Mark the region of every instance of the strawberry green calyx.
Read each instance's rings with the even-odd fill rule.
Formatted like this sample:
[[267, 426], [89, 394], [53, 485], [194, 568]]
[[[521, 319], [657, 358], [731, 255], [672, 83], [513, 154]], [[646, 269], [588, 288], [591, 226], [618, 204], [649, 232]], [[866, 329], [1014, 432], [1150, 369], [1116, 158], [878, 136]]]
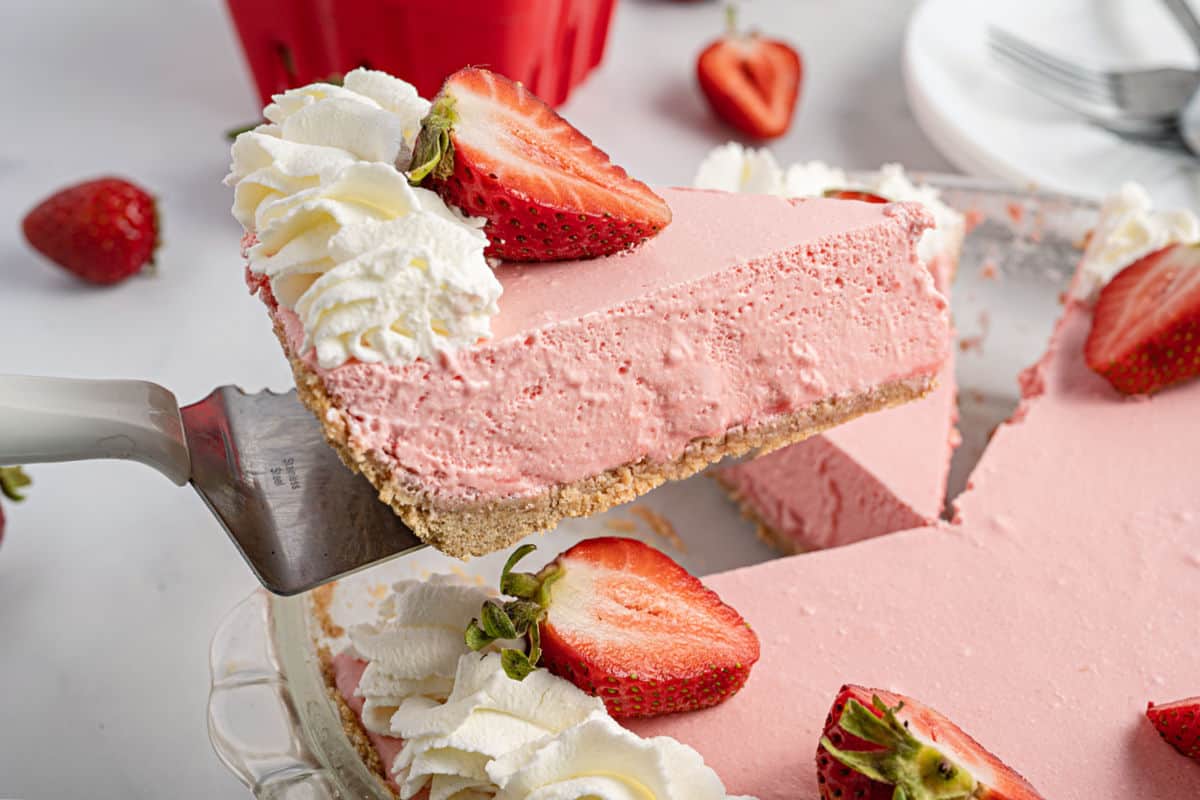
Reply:
[[25, 498], [21, 490], [31, 484], [31, 480], [19, 466], [0, 467], [0, 493], [11, 501], [20, 501]]
[[729, 2], [726, 6], [724, 11], [726, 26], [726, 32], [729, 37], [734, 38], [739, 35], [738, 14], [738, 8], [736, 2]]
[[875, 781], [894, 786], [893, 800], [966, 800], [977, 797], [982, 788], [968, 771], [957, 765], [936, 748], [917, 740], [896, 716], [903, 704], [889, 709], [877, 695], [873, 700], [873, 706], [882, 713], [882, 719], [854, 699], [848, 701], [838, 724], [846, 732], [879, 746], [884, 749], [867, 751], [841, 751], [825, 736], [820, 743], [830, 755], [843, 765]]
[[451, 176], [454, 170], [453, 146], [450, 137], [450, 133], [457, 121], [454, 98], [443, 94], [436, 99], [426, 117], [422, 122], [422, 127], [414, 147], [413, 155], [408, 172], [409, 181], [413, 185], [420, 185], [430, 174], [436, 179], [445, 179]]
[[479, 617], [471, 621], [465, 633], [465, 642], [472, 651], [479, 651], [497, 641], [522, 640], [526, 643], [526, 649], [504, 648], [501, 652], [501, 661], [507, 675], [518, 682], [537, 669], [541, 655], [539, 623], [545, 618], [549, 605], [549, 588], [562, 574], [561, 568], [552, 563], [536, 574], [512, 572], [517, 563], [535, 550], [536, 545], [523, 545], [511, 554], [502, 571], [500, 585], [502, 594], [514, 598], [503, 603], [491, 600], [484, 603]]

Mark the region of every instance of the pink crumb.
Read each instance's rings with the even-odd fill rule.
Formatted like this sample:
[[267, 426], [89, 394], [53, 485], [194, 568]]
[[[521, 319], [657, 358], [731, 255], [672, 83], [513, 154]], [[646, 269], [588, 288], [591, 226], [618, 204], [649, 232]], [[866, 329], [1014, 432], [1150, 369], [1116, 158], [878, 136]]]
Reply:
[[959, 340], [959, 347], [962, 352], [969, 352], [973, 351], [982, 354], [983, 350], [983, 346], [990, 328], [990, 316], [986, 310], [979, 311], [978, 319], [979, 323], [979, 333], [975, 335], [963, 337]]

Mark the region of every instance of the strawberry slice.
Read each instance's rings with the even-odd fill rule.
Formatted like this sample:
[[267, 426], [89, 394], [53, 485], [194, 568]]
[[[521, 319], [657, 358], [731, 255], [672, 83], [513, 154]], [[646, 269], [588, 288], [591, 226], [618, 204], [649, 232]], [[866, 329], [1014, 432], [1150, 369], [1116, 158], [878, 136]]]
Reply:
[[1171, 385], [1200, 375], [1200, 245], [1176, 244], [1152, 253], [1123, 269], [1101, 291], [1095, 307], [1091, 330], [1085, 346], [1085, 358], [1089, 367], [1107, 379], [1118, 391], [1128, 394], [1150, 394]]
[[876, 204], [887, 204], [889, 200], [877, 194], [861, 190], [839, 189], [832, 189], [825, 192], [824, 196], [828, 198], [859, 201]]
[[712, 43], [700, 54], [697, 64], [697, 74], [700, 86], [714, 112], [732, 126], [754, 138], [770, 139], [782, 136], [790, 127], [799, 94], [803, 71], [801, 59], [797, 51], [785, 42], [765, 38], [756, 33], [743, 34], [738, 31], [734, 8], [731, 4], [728, 11], [728, 29], [725, 35]]
[[1200, 761], [1200, 696], [1160, 705], [1149, 703], [1147, 708], [1146, 715], [1160, 735], [1177, 750], [1182, 754], [1196, 761]]
[[818, 782], [823, 800], [854, 798], [877, 800], [1044, 800], [1040, 794], [1024, 779], [943, 715], [904, 696], [847, 684], [842, 687], [831, 709], [817, 753]]
[[653, 716], [714, 706], [740, 690], [760, 655], [759, 641], [740, 615], [668, 556], [637, 540], [609, 537], [586, 540], [567, 550], [537, 574], [511, 572], [514, 565], [536, 548], [529, 544], [515, 551], [502, 572], [501, 591], [517, 599], [505, 603], [489, 602], [467, 631], [467, 643], [477, 651], [494, 641], [529, 636], [528, 651], [508, 649], [501, 654], [508, 675], [519, 680], [534, 670], [540, 658], [549, 670], [602, 700], [615, 719]]
[[671, 211], [663, 199], [616, 165], [584, 135], [522, 85], [482, 68], [465, 68], [447, 78], [422, 126], [409, 172], [410, 182], [426, 185], [468, 215], [487, 219], [488, 255], [509, 260], [543, 261], [598, 257], [630, 248], [659, 233], [671, 220]]

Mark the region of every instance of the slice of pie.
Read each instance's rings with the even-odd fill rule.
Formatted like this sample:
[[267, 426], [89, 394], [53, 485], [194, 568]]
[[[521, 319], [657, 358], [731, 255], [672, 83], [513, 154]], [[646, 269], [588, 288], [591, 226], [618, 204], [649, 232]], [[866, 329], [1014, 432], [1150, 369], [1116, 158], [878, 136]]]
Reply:
[[346, 463], [366, 475], [409, 526], [428, 542], [454, 556], [480, 555], [500, 548], [569, 516], [586, 516], [634, 498], [667, 480], [684, 478], [726, 456], [782, 447], [869, 412], [918, 398], [930, 389], [948, 353], [946, 303], [914, 256], [914, 246], [928, 219], [916, 206], [881, 206], [820, 199], [799, 201], [684, 190], [664, 190], [674, 218], [668, 229], [633, 252], [585, 261], [500, 265], [495, 274], [503, 288], [490, 339], [439, 359], [399, 365], [353, 361], [323, 369], [306, 343], [300, 319], [262, 287], [305, 403], [316, 412]]
[[[475, 69], [447, 82], [459, 94], [436, 99], [422, 130], [412, 92], [387, 75], [359, 70], [340, 87], [317, 85], [286, 93], [264, 112], [270, 122], [234, 144], [235, 213], [247, 229], [248, 281], [266, 304], [296, 377], [300, 397], [319, 417], [329, 441], [421, 538], [449, 554], [464, 557], [492, 552], [568, 517], [594, 514], [731, 455], [782, 447], [859, 416], [920, 397], [931, 389], [948, 353], [946, 303], [918, 258], [918, 244], [933, 218], [917, 204], [870, 204], [667, 189], [656, 197], [522, 88]], [[412, 187], [397, 166], [412, 147], [434, 190]], [[493, 264], [485, 254], [535, 253], [544, 241], [550, 262]], [[539, 192], [559, 203], [612, 204], [592, 213], [557, 210]], [[634, 247], [598, 257], [563, 259], [573, 247], [587, 255], [622, 242]], [[441, 194], [486, 218], [474, 221], [443, 201]], [[431, 129], [435, 117], [457, 127]], [[521, 146], [534, 137], [544, 149]]]

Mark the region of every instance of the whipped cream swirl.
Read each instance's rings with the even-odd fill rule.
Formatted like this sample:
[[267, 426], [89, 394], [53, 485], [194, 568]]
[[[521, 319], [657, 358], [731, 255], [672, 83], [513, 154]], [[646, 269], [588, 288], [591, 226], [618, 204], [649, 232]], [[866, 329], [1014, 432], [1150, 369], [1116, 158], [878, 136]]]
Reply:
[[945, 250], [948, 242], [963, 236], [964, 222], [963, 216], [943, 202], [937, 189], [923, 184], [915, 184], [899, 164], [887, 164], [864, 179], [852, 178], [843, 170], [818, 161], [796, 163], [783, 170], [769, 151], [744, 147], [738, 143], [730, 142], [711, 151], [701, 164], [692, 184], [697, 188], [746, 193], [769, 194], [787, 197], [819, 197], [829, 191], [850, 189], [866, 191], [894, 202], [918, 202], [935, 216], [936, 227], [926, 230], [918, 244], [918, 256], [928, 264]]
[[[688, 800], [726, 800], [725, 788], [719, 778], [696, 751], [669, 737], [642, 738], [623, 728], [608, 716], [596, 716], [550, 739], [531, 742], [497, 759], [488, 765], [487, 773], [499, 788], [494, 800]], [[732, 800], [753, 800], [749, 798], [728, 798]]]
[[1194, 244], [1200, 241], [1200, 221], [1190, 209], [1155, 210], [1149, 195], [1143, 187], [1135, 183], [1126, 183], [1117, 193], [1107, 198], [1103, 204], [1099, 221], [1091, 237], [1073, 293], [1082, 300], [1092, 299], [1122, 269], [1149, 254], [1173, 244]]
[[262, 230], [256, 214], [263, 205], [305, 189], [312, 188], [336, 175], [342, 168], [357, 161], [377, 162], [404, 167], [429, 105], [410, 84], [381, 72], [358, 69], [347, 74], [341, 87], [320, 82], [278, 94], [263, 112], [268, 122], [238, 136], [232, 148], [232, 167], [226, 183], [235, 189], [234, 215], [247, 231]]
[[746, 148], [735, 142], [730, 142], [711, 151], [701, 164], [693, 181], [694, 188], [731, 192], [778, 195], [784, 195], [784, 174], [770, 150]]
[[469, 652], [464, 639], [464, 632], [470, 620], [477, 615], [482, 604], [493, 596], [487, 590], [450, 575], [436, 575], [425, 581], [409, 580], [396, 583], [391, 594], [382, 602], [377, 623], [354, 625], [348, 632], [351, 643], [361, 658], [369, 662], [355, 693], [364, 698], [363, 721], [365, 727], [375, 733], [390, 735], [392, 717], [403, 702], [414, 696], [440, 702], [450, 695], [460, 657]]
[[501, 289], [483, 253], [487, 245], [482, 220], [469, 219], [447, 206], [434, 192], [410, 186], [402, 172], [429, 104], [408, 84], [379, 71], [357, 70], [347, 74], [343, 86], [315, 84], [278, 95], [264, 113], [269, 122], [239, 136], [232, 149], [232, 169], [225, 182], [235, 186], [234, 216], [259, 239], [248, 252], [251, 272], [268, 277], [276, 302], [298, 314], [306, 335], [301, 355], [314, 351], [319, 367], [330, 369], [349, 361], [405, 363], [470, 346], [488, 337]]
[[588, 695], [569, 682], [540, 669], [518, 682], [505, 674], [499, 653], [483, 655], [471, 654], [460, 657], [452, 690], [443, 704], [419, 695], [406, 699], [391, 718], [391, 734], [406, 741], [392, 768], [399, 782], [403, 800], [413, 797], [428, 786], [431, 800], [459, 799], [465, 792], [481, 792], [488, 796], [496, 789], [487, 769], [492, 760], [524, 745], [562, 733], [584, 721], [605, 714], [602, 701]]

